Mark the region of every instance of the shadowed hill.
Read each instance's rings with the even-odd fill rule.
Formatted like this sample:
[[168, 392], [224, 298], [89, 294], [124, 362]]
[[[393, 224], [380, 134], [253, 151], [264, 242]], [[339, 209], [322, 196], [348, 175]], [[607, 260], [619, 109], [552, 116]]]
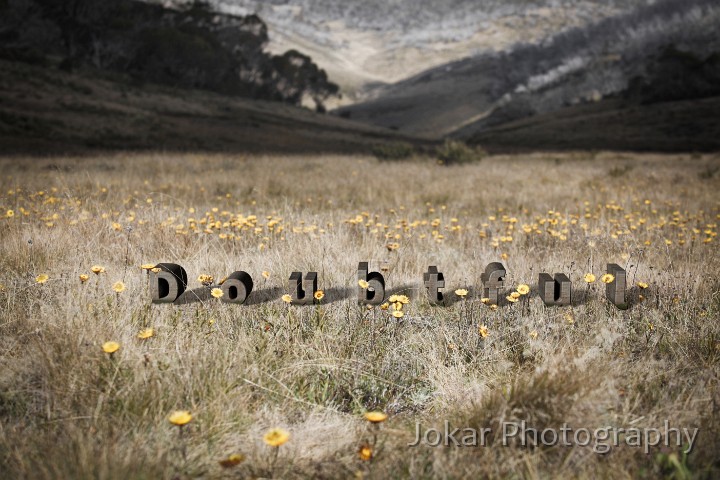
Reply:
[[720, 109], [720, 96], [696, 100], [680, 100], [647, 105], [627, 103], [620, 99], [608, 99], [595, 103], [564, 108], [558, 111], [509, 122], [472, 135], [467, 139], [468, 143], [481, 145], [491, 151], [572, 150], [617, 150], [626, 151], [699, 152], [720, 151], [720, 124], [717, 120]]
[[340, 119], [286, 104], [225, 96], [211, 92], [145, 84], [141, 86], [125, 78], [107, 74], [101, 79], [98, 72], [71, 73], [20, 63], [0, 60], [0, 151], [4, 156], [15, 153], [52, 154], [84, 153], [99, 150], [133, 150], [204, 151], [306, 153], [337, 152], [370, 152], [375, 145], [402, 141], [422, 145], [430, 142], [379, 128]]
[[273, 55], [265, 51], [268, 38], [266, 24], [256, 15], [238, 16], [217, 12], [201, 0], [196, 0], [174, 8], [133, 0], [25, 0], [0, 3], [0, 58], [23, 61], [47, 66], [57, 63], [58, 68], [68, 71], [89, 68], [126, 75], [138, 81], [194, 89], [208, 90], [228, 95], [283, 102], [296, 105], [313, 104], [318, 110], [325, 111], [324, 100], [338, 93], [338, 87], [328, 80], [326, 72], [318, 67], [310, 57], [294, 49]]

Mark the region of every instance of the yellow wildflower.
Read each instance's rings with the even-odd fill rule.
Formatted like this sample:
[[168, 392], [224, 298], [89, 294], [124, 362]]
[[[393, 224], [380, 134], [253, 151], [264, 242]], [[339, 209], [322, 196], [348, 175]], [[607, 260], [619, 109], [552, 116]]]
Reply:
[[466, 289], [458, 289], [454, 291], [456, 295], [462, 298], [466, 297], [468, 294], [468, 290]]
[[183, 426], [187, 424], [192, 420], [192, 416], [190, 412], [185, 410], [177, 410], [173, 412], [168, 416], [168, 421], [174, 425], [179, 426]]
[[154, 336], [154, 329], [152, 328], [147, 328], [140, 331], [137, 336], [140, 339], [147, 339], [153, 336]]
[[[388, 300], [392, 303], [393, 301], [397, 303], [401, 303], [401, 304], [405, 305], [410, 303], [410, 298], [405, 295], [394, 295]], [[395, 297], [394, 300], [391, 298]]]
[[245, 460], [245, 455], [236, 453], [230, 455], [226, 458], [220, 461], [219, 464], [224, 468], [230, 468], [235, 466], [241, 463]]
[[278, 447], [282, 445], [288, 441], [290, 437], [290, 433], [281, 428], [272, 428], [265, 433], [263, 437], [265, 443], [273, 447]]
[[388, 419], [388, 415], [383, 412], [379, 411], [373, 411], [371, 412], [366, 412], [364, 415], [365, 419], [372, 423], [381, 423]]
[[358, 451], [358, 455], [360, 459], [364, 461], [368, 461], [372, 459], [373, 455], [373, 451], [371, 446], [367, 444], [362, 444]]

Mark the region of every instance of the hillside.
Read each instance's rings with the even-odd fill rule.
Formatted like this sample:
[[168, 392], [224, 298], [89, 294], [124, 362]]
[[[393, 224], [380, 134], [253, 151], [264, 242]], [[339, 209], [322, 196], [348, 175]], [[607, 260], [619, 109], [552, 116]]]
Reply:
[[[473, 138], [496, 127], [540, 115], [548, 114], [581, 105], [589, 105], [604, 99], [621, 99], [625, 101], [605, 104], [617, 106], [635, 105], [639, 108], [628, 118], [642, 123], [627, 128], [649, 124], [645, 115], [654, 115], [657, 110], [667, 111], [668, 124], [653, 133], [664, 137], [663, 129], [672, 129], [672, 106], [658, 106], [667, 101], [690, 100], [720, 95], [720, 40], [715, 27], [720, 21], [720, 8], [706, 0], [685, 1], [665, 0], [583, 27], [565, 31], [539, 44], [521, 44], [507, 52], [481, 54], [437, 67], [382, 89], [373, 100], [336, 110], [341, 116], [414, 134], [448, 135], [464, 139]], [[703, 110], [709, 117], [696, 116], [688, 120], [699, 125], [717, 120], [719, 114]], [[548, 145], [563, 132], [551, 133], [549, 125], [545, 130], [549, 136], [541, 143]], [[704, 128], [695, 128], [695, 138]], [[596, 132], [588, 130], [584, 135], [589, 136]]]
[[[313, 106], [319, 111], [325, 111], [324, 101], [329, 97], [337, 96], [338, 86], [328, 80], [326, 73], [314, 63], [310, 57], [295, 49], [273, 54], [264, 50], [268, 41], [266, 24], [256, 15], [239, 16], [214, 11], [207, 3], [197, 0], [185, 5], [160, 5], [137, 0], [68, 0], [61, 2], [46, 0], [27, 0], [23, 2], [0, 2], [0, 58], [15, 60], [72, 71], [87, 68], [129, 76], [135, 81], [211, 91], [227, 95]], [[54, 66], [53, 58], [60, 59]]]
[[4, 155], [19, 153], [66, 154], [103, 150], [134, 150], [141, 149], [175, 151], [189, 150], [247, 152], [369, 152], [374, 145], [402, 140], [422, 144], [419, 140], [376, 127], [360, 124], [277, 102], [258, 101], [239, 97], [230, 97], [202, 90], [192, 90], [149, 84], [142, 85], [121, 76], [96, 72], [67, 73], [59, 70], [0, 60], [0, 152]]
[[618, 99], [607, 99], [594, 103], [564, 108], [556, 112], [543, 114], [509, 122], [482, 131], [466, 137], [468, 143], [481, 145], [491, 151], [581, 150], [657, 151], [662, 152], [701, 152], [720, 151], [720, 124], [717, 120], [720, 109], [720, 96], [696, 100], [681, 100], [648, 105], [633, 105]]
[[642, 0], [565, 0], [561, 1], [487, 0], [398, 0], [390, 2], [377, 0], [318, 1], [302, 0], [215, 0], [211, 3], [221, 11], [242, 15], [257, 14], [268, 24], [269, 50], [277, 53], [294, 47], [308, 53], [328, 74], [331, 80], [340, 85], [343, 94], [342, 103], [351, 103], [371, 96], [379, 86], [400, 81], [425, 70], [483, 52], [507, 51], [519, 42], [536, 43], [564, 30], [585, 25], [647, 3]]

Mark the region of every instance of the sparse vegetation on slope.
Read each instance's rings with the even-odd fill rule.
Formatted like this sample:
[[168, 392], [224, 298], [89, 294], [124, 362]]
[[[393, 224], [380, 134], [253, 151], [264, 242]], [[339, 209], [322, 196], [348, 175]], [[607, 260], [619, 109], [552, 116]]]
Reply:
[[463, 142], [451, 140], [446, 140], [442, 146], [437, 148], [437, 157], [441, 164], [448, 165], [465, 164], [475, 162], [481, 160], [485, 153], [480, 147], [469, 147]]
[[206, 3], [199, 1], [190, 2], [177, 9], [135, 0], [71, 0], [59, 2], [47, 0], [30, 0], [22, 2], [0, 2], [0, 29], [3, 39], [0, 56], [7, 59], [28, 61], [51, 66], [55, 58], [60, 58], [59, 68], [70, 71], [88, 68], [128, 75], [136, 81], [154, 83], [193, 89], [205, 89], [224, 94], [284, 102], [299, 105], [307, 95], [320, 110], [327, 97], [338, 94], [338, 87], [327, 79], [327, 74], [313, 63], [311, 58], [294, 50], [273, 56], [263, 51], [268, 39], [266, 24], [257, 15], [237, 16], [213, 11]]
[[[536, 115], [555, 112], [567, 107], [593, 103], [609, 97], [623, 97], [628, 104], [718, 96], [720, 38], [716, 32], [720, 11], [715, 2], [707, 0], [663, 0], [587, 25], [562, 32], [540, 43], [520, 45], [508, 52], [479, 55], [438, 67], [386, 88], [374, 100], [340, 109], [340, 113], [357, 120], [416, 133], [438, 132], [458, 138], [467, 139], [489, 128]], [[703, 121], [718, 120], [716, 115]]]
[[301, 152], [369, 153], [373, 145], [402, 142], [409, 142], [416, 145], [427, 143], [392, 131], [318, 114], [296, 106], [223, 95], [198, 89], [192, 90], [149, 84], [141, 85], [115, 74], [103, 75], [99, 72], [78, 74], [16, 62], [0, 61], [0, 154], [5, 156], [17, 153], [53, 154], [80, 153], [96, 150], [230, 151], [235, 152]]

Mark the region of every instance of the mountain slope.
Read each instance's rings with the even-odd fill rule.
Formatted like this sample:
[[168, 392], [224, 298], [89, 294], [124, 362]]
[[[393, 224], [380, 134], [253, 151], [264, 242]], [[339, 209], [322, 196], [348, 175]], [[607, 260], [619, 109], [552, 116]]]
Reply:
[[0, 60], [0, 154], [29, 153], [59, 154], [80, 153], [98, 150], [132, 150], [268, 152], [296, 153], [353, 152], [368, 152], [376, 145], [402, 141], [422, 145], [428, 142], [379, 128], [315, 113], [305, 109], [276, 102], [255, 101], [238, 97], [229, 97], [207, 91], [182, 89], [147, 84], [139, 85], [121, 76], [106, 74], [102, 78], [97, 71], [71, 74], [59, 70]]
[[306, 55], [294, 49], [275, 56], [264, 50], [268, 40], [266, 24], [256, 15], [239, 16], [219, 13], [203, 2], [195, 2], [175, 8], [136, 0], [24, 0], [20, 2], [0, 2], [0, 58], [49, 65], [49, 57], [59, 57], [58, 68], [69, 71], [85, 67], [127, 75], [139, 81], [193, 89], [202, 89], [233, 96], [284, 102], [299, 105], [305, 103], [324, 111], [323, 100], [337, 94], [338, 86], [327, 80], [327, 75]]
[[221, 11], [242, 15], [257, 14], [268, 23], [269, 50], [277, 54], [293, 47], [308, 52], [317, 63], [328, 72], [330, 79], [341, 86], [345, 102], [367, 99], [378, 85], [400, 81], [430, 68], [484, 52], [506, 51], [519, 42], [537, 43], [559, 32], [627, 11], [636, 6], [646, 4], [648, 0], [536, 0], [531, 2], [520, 0], [347, 0], [339, 2], [332, 0], [213, 0], [212, 4]]
[[720, 96], [696, 100], [682, 100], [657, 103], [648, 105], [630, 104], [621, 99], [606, 99], [593, 103], [564, 108], [556, 112], [538, 115], [510, 122], [478, 132], [466, 138], [468, 143], [481, 145], [492, 151], [575, 150], [617, 150], [626, 151], [697, 152], [720, 151]]
[[[720, 23], [720, 8], [710, 0], [664, 0], [583, 28], [570, 30], [537, 45], [521, 45], [509, 52], [480, 55], [438, 67], [386, 88], [374, 100], [342, 108], [336, 112], [342, 116], [415, 134], [450, 135], [464, 139], [477, 137], [481, 132], [506, 123], [562, 110], [571, 106], [592, 103], [605, 98], [636, 96], [631, 102], [644, 103], [663, 100], [663, 94], [650, 99], [638, 85], [661, 91], [686, 90], [679, 99], [720, 95], [720, 66], [716, 52], [720, 52], [720, 40], [715, 27]], [[680, 76], [671, 73], [679, 63], [682, 67]]]

